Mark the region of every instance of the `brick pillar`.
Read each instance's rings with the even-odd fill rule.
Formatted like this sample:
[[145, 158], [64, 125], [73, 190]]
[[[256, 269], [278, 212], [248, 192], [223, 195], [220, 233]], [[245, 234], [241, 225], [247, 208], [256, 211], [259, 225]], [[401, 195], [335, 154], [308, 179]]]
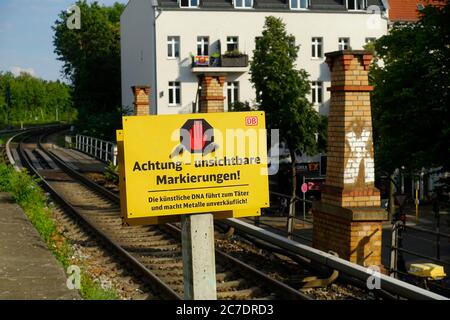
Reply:
[[225, 80], [225, 76], [221, 76], [201, 75], [201, 86], [202, 88], [200, 98], [200, 112], [203, 113], [220, 112], [224, 112], [224, 90], [223, 88]]
[[132, 89], [134, 96], [134, 115], [140, 116], [143, 115], [149, 115], [150, 113], [150, 87], [146, 86], [133, 86]]
[[331, 99], [329, 117], [327, 157], [327, 178], [323, 189], [321, 201], [314, 204], [313, 209], [314, 224], [313, 229], [313, 246], [323, 251], [334, 251], [342, 258], [364, 266], [381, 266], [381, 243], [382, 221], [387, 219], [387, 214], [380, 206], [380, 194], [374, 185], [374, 163], [370, 93], [374, 87], [368, 85], [368, 71], [372, 56], [369, 52], [345, 50], [326, 54], [326, 60], [331, 72]]

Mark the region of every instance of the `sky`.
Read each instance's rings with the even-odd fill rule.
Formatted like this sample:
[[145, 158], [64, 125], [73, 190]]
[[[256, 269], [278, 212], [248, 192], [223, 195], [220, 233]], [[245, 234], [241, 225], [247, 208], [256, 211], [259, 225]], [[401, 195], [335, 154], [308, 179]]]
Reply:
[[[52, 27], [57, 19], [60, 12], [67, 9], [76, 2], [74, 0], [0, 0], [0, 71], [10, 71], [16, 74], [25, 71], [35, 76], [48, 80], [64, 80], [61, 71], [62, 63], [57, 60], [57, 56], [54, 52]], [[128, 0], [98, 0], [97, 2], [104, 5], [110, 5], [116, 2], [127, 4]], [[95, 1], [88, 0], [89, 4]]]

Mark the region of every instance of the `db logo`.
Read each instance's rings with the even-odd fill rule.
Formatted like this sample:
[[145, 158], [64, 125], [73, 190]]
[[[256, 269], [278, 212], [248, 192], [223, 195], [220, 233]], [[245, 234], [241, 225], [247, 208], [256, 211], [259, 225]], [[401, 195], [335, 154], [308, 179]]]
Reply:
[[245, 122], [246, 126], [257, 126], [258, 124], [258, 117], [256, 116], [249, 116], [245, 118]]

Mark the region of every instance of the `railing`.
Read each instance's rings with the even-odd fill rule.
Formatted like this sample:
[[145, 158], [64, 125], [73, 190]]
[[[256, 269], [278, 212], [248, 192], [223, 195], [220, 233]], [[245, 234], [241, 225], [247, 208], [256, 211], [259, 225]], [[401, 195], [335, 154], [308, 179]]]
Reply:
[[106, 163], [110, 161], [115, 165], [117, 165], [117, 145], [112, 142], [106, 141], [92, 137], [81, 135], [76, 135], [75, 140], [75, 149], [82, 152], [92, 156]]
[[409, 299], [432, 300], [448, 300], [448, 298], [435, 293], [399, 280], [379, 273], [375, 273], [367, 268], [350, 262], [335, 256], [335, 255], [318, 250], [291, 240], [258, 227], [244, 222], [238, 219], [228, 219], [225, 220], [228, 225], [237, 229], [246, 234], [268, 242], [285, 250], [299, 255], [319, 264], [327, 266], [333, 270], [337, 270], [368, 283], [368, 281], [373, 281], [374, 276], [379, 279], [381, 289], [401, 296]]
[[[440, 242], [441, 238], [450, 239], [450, 234], [439, 232], [439, 216], [438, 214], [437, 221], [436, 231], [428, 230], [424, 228], [405, 225], [402, 221], [397, 221], [392, 225], [391, 242], [389, 246], [391, 254], [390, 257], [390, 274], [393, 276], [397, 276], [397, 274], [404, 274], [407, 272], [404, 258], [402, 254], [406, 254], [431, 261], [435, 263], [441, 264], [446, 266], [446, 268], [450, 268], [450, 263], [441, 260], [440, 247]], [[419, 233], [428, 234], [435, 237], [434, 244], [435, 251], [436, 253], [434, 257], [411, 251], [403, 248], [403, 240], [405, 240], [405, 235], [408, 235], [407, 230], [411, 230]]]
[[233, 56], [224, 55], [220, 55], [220, 57], [208, 56], [192, 56], [192, 67], [248, 67], [249, 61], [247, 54], [241, 54]]
[[[297, 196], [293, 197], [290, 195], [270, 191], [271, 204], [278, 203], [279, 201], [279, 206], [274, 207], [273, 205], [267, 209], [263, 209], [262, 216], [271, 216], [270, 214], [277, 214], [274, 216], [278, 217], [285, 218], [286, 226], [284, 230], [282, 230], [267, 223], [262, 222], [260, 217], [254, 217], [253, 220], [255, 226], [263, 226], [283, 231], [287, 236], [288, 239], [300, 239], [308, 242], [312, 242], [312, 239], [300, 235], [295, 233], [295, 229], [296, 221], [301, 221], [305, 226], [305, 223], [312, 225], [312, 219], [307, 219], [307, 213], [313, 202], [310, 200], [306, 200], [303, 193], [303, 199]], [[297, 212], [301, 212], [297, 208], [297, 204], [301, 205], [302, 216], [297, 216]], [[264, 214], [265, 211], [268, 214]]]

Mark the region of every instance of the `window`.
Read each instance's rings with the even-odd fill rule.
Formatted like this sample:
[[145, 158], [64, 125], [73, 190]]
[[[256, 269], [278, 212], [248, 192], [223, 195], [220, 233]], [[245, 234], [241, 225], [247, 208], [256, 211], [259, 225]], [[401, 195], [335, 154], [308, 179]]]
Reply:
[[168, 58], [178, 58], [179, 56], [180, 45], [180, 41], [178, 36], [170, 36], [167, 38], [168, 52]]
[[313, 37], [312, 40], [312, 58], [322, 58], [323, 56], [322, 50], [323, 44], [323, 39], [318, 37]]
[[372, 43], [376, 41], [376, 38], [372, 37], [367, 37], [369, 38], [365, 38], [365, 43], [366, 45], [370, 43]]
[[322, 103], [323, 99], [323, 83], [318, 81], [313, 81], [312, 84], [311, 89], [312, 87], [312, 100], [313, 104], [318, 104]]
[[179, 0], [180, 7], [194, 8], [198, 7], [199, 0]]
[[169, 82], [169, 105], [180, 105], [181, 103], [181, 97], [180, 86], [180, 82]]
[[243, 9], [244, 8], [252, 8], [253, 6], [253, 0], [234, 0], [234, 7], [237, 8]]
[[199, 36], [201, 37], [197, 37], [197, 55], [202, 56], [207, 56], [209, 53], [209, 37], [207, 37]]
[[290, 8], [293, 9], [307, 9], [308, 7], [308, 0], [290, 0]]
[[234, 103], [239, 101], [239, 82], [227, 82], [227, 93], [228, 105], [229, 107]]
[[367, 8], [367, 4], [366, 0], [346, 0], [346, 6], [348, 10], [364, 10]]
[[350, 47], [350, 39], [348, 38], [339, 38], [339, 45], [338, 50], [348, 50]]
[[227, 51], [231, 51], [238, 50], [238, 37], [227, 37]]

